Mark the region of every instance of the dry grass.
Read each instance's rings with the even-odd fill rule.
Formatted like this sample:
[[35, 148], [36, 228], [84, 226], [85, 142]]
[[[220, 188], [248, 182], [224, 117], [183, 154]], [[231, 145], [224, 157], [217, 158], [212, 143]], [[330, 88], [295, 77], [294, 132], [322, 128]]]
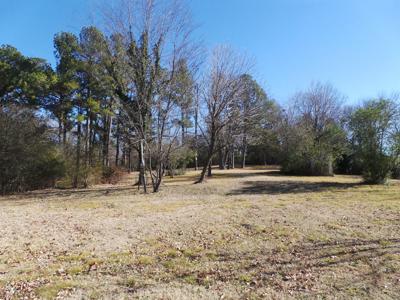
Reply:
[[190, 172], [186, 175], [166, 180], [161, 194], [142, 195], [126, 181], [118, 186], [98, 186], [89, 190], [57, 191], [43, 191], [0, 199], [0, 299], [26, 298], [63, 299], [112, 299], [135, 298], [158, 299], [215, 299], [348, 298], [397, 299], [400, 293], [400, 185], [396, 180], [385, 186], [361, 185], [359, 177], [341, 176], [327, 178], [281, 176], [275, 169], [254, 168], [242, 170], [216, 171], [216, 175], [205, 184], [193, 185], [196, 173]]

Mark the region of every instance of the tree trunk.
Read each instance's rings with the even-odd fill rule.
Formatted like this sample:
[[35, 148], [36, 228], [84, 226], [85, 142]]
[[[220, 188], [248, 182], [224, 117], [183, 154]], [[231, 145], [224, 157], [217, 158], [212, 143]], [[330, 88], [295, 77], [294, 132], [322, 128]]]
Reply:
[[232, 158], [231, 159], [232, 169], [235, 169], [235, 151], [236, 150], [232, 149], [232, 155], [231, 153], [232, 157], [231, 155]]
[[106, 163], [107, 167], [110, 167], [110, 160], [109, 156], [110, 150], [110, 143], [112, 131], [112, 125], [113, 119], [111, 115], [109, 118], [109, 119], [107, 139], [107, 145], [106, 143], [107, 150]]
[[104, 120], [105, 125], [105, 129], [103, 137], [103, 151], [102, 156], [103, 156], [102, 160], [103, 164], [103, 167], [110, 167], [109, 156], [110, 139], [111, 133], [112, 117], [105, 117]]
[[199, 178], [196, 182], [197, 183], [202, 183], [204, 181], [207, 171], [207, 169], [210, 173], [210, 169], [209, 167], [211, 164], [212, 159], [212, 155], [208, 155], [208, 157], [205, 164], [204, 165], [202, 169], [202, 171]]
[[131, 147], [129, 147], [128, 154], [128, 173], [131, 173], [132, 171], [132, 164], [131, 151]]
[[155, 181], [153, 183], [153, 192], [156, 193], [158, 192], [161, 185], [163, 176], [164, 168], [163, 164], [161, 162], [157, 167], [157, 173]]
[[225, 168], [225, 158], [222, 147], [220, 147], [219, 151], [218, 149], [218, 154], [219, 168], [220, 170], [224, 170]]
[[144, 147], [144, 142], [142, 139], [140, 142], [140, 161], [139, 180], [139, 189], [140, 187], [140, 182], [143, 186], [145, 194], [146, 192], [147, 194], [147, 186], [145, 174], [145, 166]]
[[[95, 146], [94, 148], [96, 138], [96, 134], [95, 130], [91, 130], [91, 140], [90, 145], [89, 158], [89, 162], [92, 167], [94, 164], [94, 154]], [[100, 154], [99, 152], [99, 156], [100, 158]]]
[[196, 100], [195, 115], [195, 169], [197, 172], [198, 168], [198, 105], [199, 107], [198, 100], [198, 88], [196, 88], [197, 94]]
[[78, 187], [79, 178], [80, 166], [80, 160], [81, 142], [81, 124], [82, 123], [78, 122], [77, 129], [77, 137], [76, 156], [76, 163], [75, 174], [73, 183], [73, 187], [76, 188]]
[[102, 160], [102, 164], [103, 168], [106, 167], [106, 163], [107, 149], [107, 136], [108, 130], [105, 129], [108, 127], [107, 117], [103, 117], [104, 129], [103, 133], [102, 134], [102, 157], [101, 155]]
[[246, 162], [247, 146], [247, 139], [246, 134], [243, 138], [242, 145], [242, 153], [241, 164], [241, 168], [245, 168], [246, 166]]
[[229, 166], [228, 167], [228, 169], [230, 169], [234, 168], [233, 164], [232, 163], [232, 156], [231, 154], [232, 150], [230, 150], [229, 147], [225, 154], [225, 159], [224, 157], [225, 165]]
[[212, 124], [211, 127], [211, 134], [209, 146], [208, 153], [207, 157], [206, 162], [203, 167], [199, 180], [195, 183], [201, 183], [205, 180], [204, 179], [208, 168], [208, 177], [211, 177], [212, 175], [212, 167], [211, 169], [212, 161], [215, 149], [216, 135], [214, 128], [215, 128], [214, 124]]
[[198, 154], [196, 149], [195, 156], [195, 169], [197, 172], [198, 168]]
[[208, 172], [207, 177], [212, 177], [212, 160], [211, 160], [208, 166]]
[[58, 140], [60, 145], [62, 142], [62, 120], [61, 118], [57, 121], [59, 122], [58, 126], [59, 124], [58, 133]]
[[119, 121], [117, 118], [117, 122], [116, 137], [116, 147], [115, 164], [117, 166], [119, 166], [119, 158], [120, 146], [119, 125]]
[[84, 162], [86, 166], [89, 164], [89, 156], [91, 140], [91, 122], [92, 122], [89, 109], [88, 109], [86, 113], [87, 114], [85, 130], [84, 143], [84, 149], [85, 153], [84, 158]]
[[183, 146], [185, 142], [185, 122], [184, 124], [185, 118], [184, 112], [182, 109], [181, 114], [181, 132], [182, 130], [181, 135], [182, 140], [181, 142]]
[[67, 121], [63, 120], [63, 147], [65, 151], [67, 136], [67, 129], [66, 122]]
[[123, 167], [126, 167], [125, 158], [125, 145], [122, 145], [121, 154], [121, 161], [120, 165]]

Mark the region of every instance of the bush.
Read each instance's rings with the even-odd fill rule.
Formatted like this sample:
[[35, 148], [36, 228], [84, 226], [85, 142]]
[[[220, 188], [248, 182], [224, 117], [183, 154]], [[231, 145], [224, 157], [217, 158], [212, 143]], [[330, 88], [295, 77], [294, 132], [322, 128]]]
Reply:
[[102, 178], [101, 182], [103, 183], [112, 184], [117, 184], [122, 178], [125, 172], [121, 169], [117, 167], [104, 167], [103, 170]]
[[314, 157], [310, 158], [295, 152], [288, 155], [282, 164], [282, 172], [288, 174], [294, 175], [315, 176], [332, 176], [333, 174], [332, 161], [328, 156], [324, 156], [319, 158]]
[[362, 166], [362, 162], [360, 160], [357, 156], [353, 154], [349, 155], [344, 153], [341, 157], [336, 160], [335, 167], [335, 173], [339, 174], [356, 175], [361, 175], [363, 172]]
[[49, 187], [54, 187], [56, 182], [57, 178], [61, 178], [65, 173], [65, 164], [60, 154], [56, 151], [52, 150], [53, 151], [44, 151], [42, 154], [42, 158], [33, 163], [30, 169], [28, 169], [27, 173], [31, 174], [26, 180], [26, 185], [30, 187], [35, 189], [39, 189]]
[[[77, 188], [86, 188], [93, 185], [102, 183], [103, 175], [103, 169], [100, 165], [90, 166], [85, 166], [84, 163], [79, 166], [78, 181]], [[56, 187], [63, 189], [72, 188], [76, 174], [76, 163], [74, 157], [70, 156], [66, 152], [65, 157], [65, 170], [66, 168], [65, 176], [60, 179], [56, 184]]]
[[280, 131], [282, 148], [284, 154], [283, 161], [283, 171], [287, 173], [299, 175], [328, 176], [333, 176], [333, 162], [343, 154], [346, 143], [346, 134], [341, 124], [342, 116], [342, 102], [343, 98], [338, 91], [328, 84], [315, 83], [307, 91], [298, 93], [294, 98], [293, 105], [285, 112]]
[[400, 165], [398, 164], [397, 164], [392, 168], [391, 173], [393, 179], [400, 179]]
[[281, 167], [282, 172], [286, 174], [297, 175], [311, 175], [308, 165], [304, 159], [297, 153], [292, 153], [287, 155], [287, 156], [282, 163], [282, 169]]
[[193, 150], [191, 150], [186, 147], [182, 147], [171, 154], [168, 166], [167, 172], [169, 176], [181, 175], [185, 174], [187, 166], [191, 163], [194, 159], [195, 154]]
[[54, 143], [51, 140], [45, 121], [35, 116], [32, 110], [18, 108], [11, 106], [6, 107], [0, 107], [0, 193], [3, 194], [15, 192], [20, 192], [42, 188], [53, 187], [57, 179], [63, 176], [65, 172], [65, 167], [63, 159]]
[[400, 116], [396, 103], [388, 99], [378, 99], [369, 101], [354, 111], [350, 117], [349, 126], [354, 142], [354, 154], [361, 160], [364, 182], [371, 184], [380, 184], [384, 183], [390, 175], [391, 171], [395, 168], [400, 146], [400, 133], [398, 129], [399, 116]]
[[392, 160], [389, 156], [382, 154], [377, 153], [372, 157], [364, 158], [363, 163], [364, 167], [363, 176], [365, 183], [372, 184], [381, 184], [385, 183], [390, 176], [393, 168]]

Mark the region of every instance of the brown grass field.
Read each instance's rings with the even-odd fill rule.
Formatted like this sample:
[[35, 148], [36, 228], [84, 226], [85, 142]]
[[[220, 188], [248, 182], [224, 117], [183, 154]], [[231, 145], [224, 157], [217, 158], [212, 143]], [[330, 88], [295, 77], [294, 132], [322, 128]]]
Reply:
[[191, 172], [182, 177], [167, 178], [160, 193], [144, 195], [132, 187], [133, 177], [116, 186], [97, 186], [87, 190], [50, 190], [0, 198], [0, 299], [305, 299], [400, 299], [400, 182], [394, 181], [385, 186], [370, 186], [361, 184], [360, 178], [351, 176], [321, 177], [297, 177], [283, 176], [274, 168], [249, 168], [244, 170], [216, 171], [214, 177], [204, 184], [193, 185], [197, 173]]

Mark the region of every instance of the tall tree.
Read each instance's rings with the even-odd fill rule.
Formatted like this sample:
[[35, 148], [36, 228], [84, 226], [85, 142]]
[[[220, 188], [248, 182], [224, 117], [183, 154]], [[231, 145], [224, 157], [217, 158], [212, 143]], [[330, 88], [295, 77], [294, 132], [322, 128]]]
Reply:
[[287, 155], [284, 160], [283, 165], [283, 170], [289, 173], [293, 173], [313, 175], [333, 175], [333, 163], [338, 156], [342, 154], [345, 142], [345, 133], [341, 125], [342, 109], [342, 95], [334, 88], [328, 84], [314, 83], [307, 91], [297, 93], [293, 100], [293, 107], [287, 111], [284, 134], [286, 138], [284, 143]]
[[205, 78], [203, 86], [204, 87], [203, 94], [205, 105], [205, 117], [204, 122], [206, 126], [202, 131], [208, 146], [206, 160], [197, 183], [203, 182], [208, 169], [208, 174], [211, 175], [211, 165], [213, 157], [219, 150], [221, 136], [222, 132], [230, 123], [235, 121], [234, 115], [237, 102], [243, 86], [243, 82], [239, 76], [247, 71], [248, 64], [244, 58], [236, 54], [232, 49], [223, 46], [215, 49], [212, 58], [209, 71]]
[[396, 165], [398, 161], [400, 153], [400, 130], [399, 128], [400, 114], [398, 106], [394, 100], [381, 98], [379, 99], [367, 101], [364, 105], [356, 109], [350, 116], [349, 125], [356, 156], [361, 160], [364, 180], [368, 183], [377, 184], [384, 183], [389, 176], [391, 171]]
[[245, 74], [240, 78], [243, 82], [243, 88], [238, 103], [240, 115], [240, 129], [241, 143], [240, 147], [241, 153], [241, 167], [245, 169], [246, 163], [246, 156], [247, 154], [249, 141], [254, 138], [256, 133], [256, 129], [259, 128], [263, 115], [264, 111], [263, 110], [267, 101], [267, 96], [265, 92], [259, 84], [249, 75]]
[[192, 108], [193, 104], [194, 94], [194, 81], [193, 76], [187, 65], [186, 61], [181, 60], [177, 62], [176, 73], [174, 80], [173, 85], [174, 100], [177, 104], [180, 110], [181, 141], [182, 145], [185, 144], [185, 138], [187, 130], [191, 126], [190, 121], [190, 116], [193, 110]]
[[116, 85], [116, 91], [121, 103], [121, 120], [130, 131], [130, 142], [137, 145], [140, 164], [139, 184], [147, 191], [146, 182], [146, 158], [142, 156], [149, 152], [142, 148], [150, 144], [153, 138], [152, 129], [153, 116], [151, 115], [154, 104], [160, 101], [162, 91], [172, 91], [164, 86], [172, 85], [176, 76], [179, 61], [190, 62], [190, 57], [193, 53], [191, 42], [191, 35], [192, 27], [190, 23], [190, 16], [179, 1], [141, 0], [130, 0], [128, 1], [121, 1], [117, 7], [113, 7], [105, 12], [106, 21], [115, 37], [119, 39], [118, 43], [113, 43], [119, 51], [114, 51], [114, 63], [110, 69]]
[[93, 166], [94, 144], [97, 139], [101, 140], [102, 156], [101, 160], [103, 166], [109, 167], [109, 153], [110, 135], [115, 104], [115, 97], [112, 88], [112, 79], [106, 72], [109, 61], [107, 40], [101, 31], [94, 27], [84, 27], [81, 31], [79, 40], [80, 44], [80, 57], [81, 67], [79, 71], [80, 76], [81, 95], [85, 95], [85, 113], [86, 117], [85, 134], [85, 163]]
[[59, 133], [58, 131], [59, 142], [63, 144], [65, 149], [67, 138], [67, 133], [73, 128], [73, 123], [71, 119], [73, 111], [74, 99], [78, 92], [79, 84], [76, 75], [78, 55], [78, 40], [76, 36], [70, 33], [63, 32], [58, 34], [54, 37], [54, 42], [55, 54], [57, 62], [55, 78], [45, 105], [46, 109], [50, 111], [57, 120], [59, 125]]
[[71, 33], [63, 32], [56, 35], [54, 39], [55, 49], [56, 49], [55, 53], [57, 60], [57, 72], [59, 76], [59, 85], [57, 90], [59, 93], [59, 102], [57, 106], [59, 107], [59, 120], [64, 123], [64, 133], [67, 125], [66, 116], [68, 114], [71, 118], [71, 124], [76, 126], [76, 140], [75, 163], [75, 167], [73, 179], [73, 186], [78, 188], [81, 169], [82, 124], [85, 118], [83, 108], [83, 97], [81, 94], [81, 84], [78, 72], [81, 68], [80, 55], [81, 50], [78, 37]]
[[37, 107], [41, 104], [40, 102], [46, 95], [50, 86], [54, 80], [53, 76], [53, 72], [50, 66], [45, 60], [38, 58], [29, 58], [22, 55], [16, 48], [6, 45], [0, 46], [0, 104], [6, 104], [10, 103], [17, 104], [29, 104]]

